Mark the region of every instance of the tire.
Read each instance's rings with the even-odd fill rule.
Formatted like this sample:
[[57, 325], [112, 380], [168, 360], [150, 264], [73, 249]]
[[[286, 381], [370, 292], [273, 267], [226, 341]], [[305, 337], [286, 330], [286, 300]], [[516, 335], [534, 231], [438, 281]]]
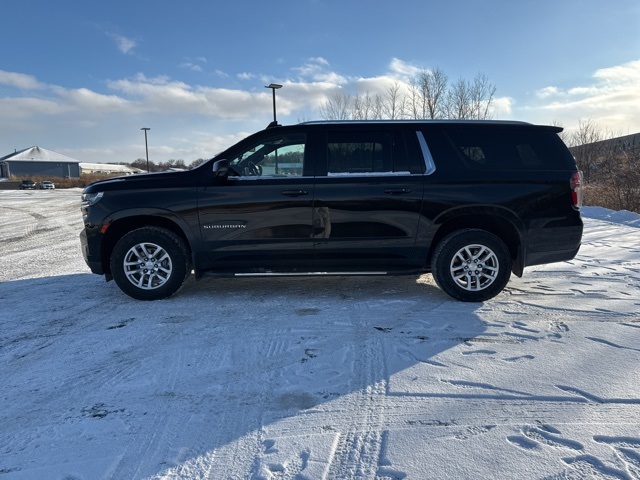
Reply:
[[483, 230], [475, 229], [467, 229], [454, 232], [446, 236], [438, 245], [432, 257], [431, 266], [432, 275], [440, 288], [453, 298], [465, 302], [481, 302], [493, 298], [501, 292], [509, 281], [512, 265], [512, 260], [509, 250], [503, 241], [495, 235]]
[[112, 252], [110, 261], [111, 271], [114, 279], [119, 288], [130, 297], [140, 300], [156, 300], [170, 297], [180, 289], [190, 271], [187, 250], [184, 241], [171, 231], [157, 227], [143, 227], [132, 231], [122, 237], [115, 246]]

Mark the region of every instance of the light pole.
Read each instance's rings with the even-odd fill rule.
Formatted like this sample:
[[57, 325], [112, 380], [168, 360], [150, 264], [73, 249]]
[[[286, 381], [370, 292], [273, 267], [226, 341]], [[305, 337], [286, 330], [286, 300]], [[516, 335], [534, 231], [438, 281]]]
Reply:
[[264, 87], [272, 89], [273, 103], [273, 122], [268, 126], [277, 126], [276, 111], [276, 97], [275, 90], [278, 89], [282, 88], [282, 85], [278, 84], [271, 83], [270, 85]]
[[147, 131], [151, 129], [147, 127], [144, 127], [140, 129], [143, 130], [144, 130], [145, 140], [146, 160], [147, 165], [147, 169], [148, 173], [150, 173], [149, 162], [148, 150], [147, 135]]

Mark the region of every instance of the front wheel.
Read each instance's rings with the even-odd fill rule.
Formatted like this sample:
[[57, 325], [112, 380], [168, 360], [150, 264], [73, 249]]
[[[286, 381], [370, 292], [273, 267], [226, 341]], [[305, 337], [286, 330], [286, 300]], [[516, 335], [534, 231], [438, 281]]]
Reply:
[[133, 298], [141, 300], [154, 300], [166, 298], [178, 291], [184, 282], [189, 271], [187, 250], [183, 240], [171, 231], [156, 227], [142, 227], [128, 233], [119, 240], [113, 250], [110, 261], [112, 274], [116, 283], [122, 291]]
[[432, 274], [439, 287], [452, 297], [458, 300], [468, 302], [480, 302], [492, 298], [501, 292], [507, 284], [511, 274], [512, 260], [509, 250], [502, 240], [496, 236], [484, 230], [468, 229], [454, 232], [445, 237], [438, 245], [432, 257], [431, 268]]

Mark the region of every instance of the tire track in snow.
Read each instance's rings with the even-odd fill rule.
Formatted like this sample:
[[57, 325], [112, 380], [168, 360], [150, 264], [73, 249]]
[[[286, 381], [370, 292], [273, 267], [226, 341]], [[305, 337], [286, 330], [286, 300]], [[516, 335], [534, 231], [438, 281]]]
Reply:
[[[225, 397], [230, 408], [218, 409], [211, 405], [203, 405], [195, 409], [214, 422], [207, 424], [198, 423], [199, 416], [195, 416], [188, 431], [189, 443], [193, 446], [184, 459], [175, 459], [175, 466], [168, 469], [161, 475], [188, 478], [195, 476], [205, 479], [216, 480], [220, 478], [249, 478], [265, 448], [265, 441], [262, 426], [265, 419], [265, 406], [273, 404], [278, 395], [276, 391], [276, 374], [279, 363], [289, 358], [292, 347], [285, 332], [263, 325], [243, 342], [230, 345], [218, 345], [219, 351], [216, 355], [220, 361], [210, 367], [219, 368], [218, 377], [221, 381], [215, 397]], [[251, 397], [247, 397], [242, 378], [256, 378], [256, 371], [260, 373], [258, 383], [253, 386], [255, 390]], [[225, 381], [220, 378], [225, 375], [225, 371], [233, 371], [233, 377]], [[247, 432], [239, 438], [232, 432]], [[238, 365], [243, 367], [238, 371]]]
[[[384, 341], [369, 334], [371, 327], [365, 319], [370, 313], [365, 309], [357, 313], [353, 319], [354, 327], [351, 342], [354, 350], [353, 381], [346, 405], [340, 415], [348, 419], [345, 424], [349, 427], [347, 431], [341, 431], [331, 458], [327, 478], [374, 478], [381, 466], [380, 461], [383, 456], [382, 448], [384, 433], [380, 427], [384, 416], [388, 387], [388, 374], [385, 363]], [[385, 461], [384, 469], [389, 468]]]
[[[118, 462], [109, 476], [114, 479], [127, 478], [145, 478], [159, 471], [166, 469], [170, 460], [181, 452], [176, 452], [175, 442], [188, 423], [190, 416], [188, 407], [190, 402], [180, 385], [182, 373], [190, 364], [194, 363], [196, 356], [193, 349], [180, 349], [173, 348], [165, 350], [172, 353], [160, 362], [162, 374], [158, 387], [153, 394], [154, 402], [163, 406], [156, 410], [150, 418], [138, 426], [143, 425], [145, 433], [135, 441], [128, 444]], [[166, 339], [167, 337], [163, 335], [157, 337]], [[175, 336], [171, 336], [171, 340], [176, 340]]]

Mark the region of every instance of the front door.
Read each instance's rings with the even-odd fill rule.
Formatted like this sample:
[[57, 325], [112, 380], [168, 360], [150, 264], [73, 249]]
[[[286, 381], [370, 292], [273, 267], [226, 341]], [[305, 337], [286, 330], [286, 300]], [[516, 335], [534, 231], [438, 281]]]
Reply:
[[312, 212], [314, 180], [307, 158], [305, 135], [300, 133], [271, 133], [229, 158], [230, 164], [229, 175], [222, 182], [203, 188], [199, 193], [199, 217], [204, 249], [204, 258], [200, 260], [205, 268], [219, 272], [248, 273], [276, 273], [282, 271], [313, 270], [313, 223]]

